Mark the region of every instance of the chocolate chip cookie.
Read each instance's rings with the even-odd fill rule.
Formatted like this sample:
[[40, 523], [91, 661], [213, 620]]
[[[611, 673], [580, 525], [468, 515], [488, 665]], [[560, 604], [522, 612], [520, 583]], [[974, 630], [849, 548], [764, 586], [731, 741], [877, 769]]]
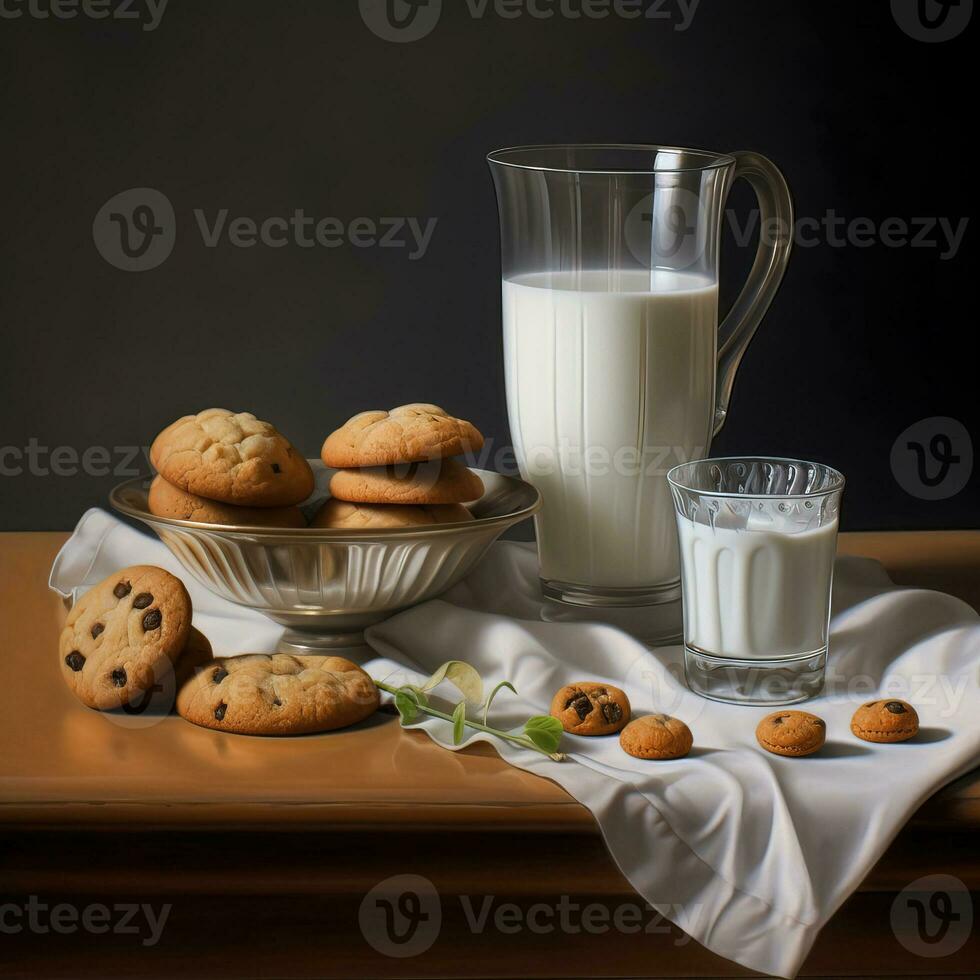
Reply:
[[177, 707], [181, 717], [199, 726], [232, 733], [252, 735], [295, 735], [325, 731], [349, 726], [371, 715], [379, 705], [378, 690], [371, 679], [362, 669], [346, 659], [324, 655], [248, 654], [229, 658], [218, 658], [204, 665], [178, 690]]
[[824, 745], [826, 738], [826, 724], [822, 719], [810, 713], [796, 710], [774, 712], [761, 720], [756, 729], [756, 736], [760, 745], [770, 753], [790, 757], [808, 756], [816, 752]]
[[235, 413], [222, 409], [210, 409], [178, 420], [158, 434], [151, 448], [150, 461], [166, 481], [182, 490], [208, 499], [241, 506], [276, 507], [298, 504], [311, 494], [314, 486], [314, 478], [308, 462], [274, 426], [248, 413]]
[[468, 509], [459, 504], [432, 506], [415, 506], [356, 504], [331, 498], [326, 501], [314, 516], [310, 526], [322, 528], [349, 529], [388, 529], [392, 528], [469, 522], [474, 519]]
[[580, 682], [563, 687], [555, 694], [551, 706], [550, 715], [561, 722], [563, 729], [568, 733], [587, 736], [599, 736], [613, 734], [620, 731], [630, 720], [631, 710], [629, 700], [623, 691], [611, 685], [597, 682]]
[[178, 520], [185, 520], [209, 524], [264, 527], [295, 528], [306, 527], [306, 522], [302, 512], [298, 507], [243, 507], [211, 500], [188, 492], [172, 485], [158, 475], [151, 484], [148, 496], [148, 509], [153, 515]]
[[325, 439], [320, 456], [327, 466], [341, 469], [407, 463], [454, 456], [467, 452], [477, 452], [483, 446], [483, 436], [470, 422], [450, 416], [446, 411], [435, 405], [418, 403], [401, 406], [388, 411], [368, 411], [356, 415]]
[[629, 723], [620, 734], [620, 744], [625, 752], [636, 758], [652, 760], [670, 760], [684, 757], [689, 753], [693, 745], [693, 735], [688, 726], [680, 719], [663, 714], [653, 714], [638, 718]]
[[866, 741], [878, 743], [891, 743], [905, 741], [914, 737], [919, 732], [919, 720], [915, 708], [906, 701], [895, 699], [883, 699], [866, 703], [857, 709], [851, 721], [851, 730], [853, 734]]
[[156, 686], [185, 648], [191, 627], [192, 609], [191, 600], [182, 582], [165, 570], [154, 566], [132, 566], [115, 573], [83, 595], [69, 613], [59, 641], [59, 656], [63, 675], [74, 694], [89, 707], [105, 710], [129, 705], [140, 700]]
[[334, 498], [354, 503], [426, 505], [459, 504], [478, 499], [484, 493], [484, 485], [479, 476], [454, 459], [445, 459], [397, 466], [338, 470], [330, 480], [330, 491]]

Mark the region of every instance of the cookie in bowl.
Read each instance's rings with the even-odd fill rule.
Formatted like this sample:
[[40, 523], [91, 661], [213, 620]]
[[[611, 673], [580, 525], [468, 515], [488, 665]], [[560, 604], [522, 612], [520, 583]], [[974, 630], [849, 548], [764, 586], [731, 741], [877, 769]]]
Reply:
[[251, 413], [238, 413], [215, 408], [181, 418], [162, 431], [153, 442], [150, 453], [151, 463], [168, 483], [191, 494], [228, 504], [259, 507], [280, 507], [299, 504], [313, 492], [314, 479], [310, 464], [272, 424], [259, 420]]
[[151, 484], [147, 500], [147, 508], [154, 516], [214, 525], [290, 528], [301, 528], [306, 526], [306, 521], [299, 507], [243, 507], [212, 500], [193, 494], [174, 486], [158, 475]]
[[367, 411], [354, 416], [326, 438], [321, 451], [321, 457], [326, 466], [339, 469], [383, 466], [450, 457], [469, 452], [478, 452], [483, 446], [483, 436], [471, 422], [453, 417], [437, 405], [418, 403], [401, 406], [387, 411]]
[[330, 480], [330, 491], [333, 497], [353, 503], [428, 505], [459, 504], [479, 499], [484, 492], [484, 484], [478, 475], [454, 459], [445, 459], [404, 465], [338, 470]]
[[331, 498], [326, 501], [313, 517], [310, 527], [330, 529], [372, 529], [379, 530], [403, 527], [419, 527], [470, 522], [475, 519], [467, 508], [459, 504], [427, 506], [406, 506], [390, 504], [358, 504]]

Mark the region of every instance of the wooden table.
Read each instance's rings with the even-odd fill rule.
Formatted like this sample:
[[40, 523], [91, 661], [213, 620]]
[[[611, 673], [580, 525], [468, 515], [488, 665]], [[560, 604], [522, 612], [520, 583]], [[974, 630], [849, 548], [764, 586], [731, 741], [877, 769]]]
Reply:
[[[743, 976], [748, 974], [649, 914], [609, 857], [590, 813], [552, 782], [506, 766], [488, 745], [448, 754], [386, 713], [346, 733], [281, 740], [234, 737], [195, 728], [175, 716], [121, 720], [87, 710], [73, 699], [59, 676], [55, 649], [64, 609], [46, 585], [50, 563], [66, 534], [0, 535], [0, 674], [6, 702], [0, 720], [0, 976], [99, 976], [112, 975], [402, 977]], [[980, 891], [980, 776], [976, 772], [941, 791], [919, 811], [861, 887], [825, 929], [804, 968], [803, 975], [964, 975], [980, 969], [980, 948], [975, 935], [958, 953], [941, 960], [911, 957], [891, 934], [889, 910], [896, 892], [923, 874], [943, 872]], [[879, 557], [898, 582], [942, 588], [980, 606], [980, 532], [842, 535], [841, 551]], [[388, 955], [409, 948], [368, 942], [358, 915], [363, 897], [380, 881], [404, 873], [431, 880], [441, 899], [442, 926], [429, 950], [411, 957]], [[488, 895], [492, 913], [505, 903], [554, 908], [559, 901], [643, 916], [641, 933], [602, 928], [602, 912], [593, 912], [594, 928], [572, 931], [472, 929], [466, 914], [478, 915]], [[171, 907], [160, 937], [152, 946], [150, 925], [135, 933], [110, 907], [111, 931], [27, 928], [29, 898], [52, 907], [61, 902], [98, 920], [97, 906]], [[419, 942], [433, 929], [427, 920], [419, 927]]]

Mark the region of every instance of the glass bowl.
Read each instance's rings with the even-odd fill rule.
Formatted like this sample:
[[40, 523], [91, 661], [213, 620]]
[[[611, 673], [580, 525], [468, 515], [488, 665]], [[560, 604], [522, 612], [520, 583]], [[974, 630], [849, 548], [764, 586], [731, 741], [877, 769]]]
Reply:
[[[286, 628], [279, 648], [293, 652], [314, 652], [360, 643], [363, 629], [415, 604], [437, 597], [464, 578], [503, 532], [534, 515], [541, 505], [539, 493], [527, 482], [490, 471], [475, 469], [486, 487], [482, 498], [467, 506], [476, 519], [461, 523], [387, 529], [289, 529], [216, 525], [159, 517], [147, 510], [149, 479], [141, 477], [120, 484], [110, 493], [110, 505], [121, 514], [150, 526], [195, 580], [227, 601], [259, 611]], [[327, 497], [326, 488], [333, 471], [311, 459], [317, 490], [301, 507], [309, 518]]]

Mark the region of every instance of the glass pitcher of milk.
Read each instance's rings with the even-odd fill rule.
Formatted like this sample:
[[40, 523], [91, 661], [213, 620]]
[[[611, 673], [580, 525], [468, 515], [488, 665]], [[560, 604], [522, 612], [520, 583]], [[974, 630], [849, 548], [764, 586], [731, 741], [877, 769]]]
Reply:
[[[755, 153], [723, 154], [661, 145], [607, 145], [518, 146], [488, 155], [497, 194], [501, 229], [503, 329], [508, 414], [514, 449], [522, 475], [540, 491], [544, 502], [536, 524], [542, 586], [548, 598], [587, 606], [640, 606], [675, 601], [680, 597], [678, 543], [666, 472], [677, 464], [707, 457], [712, 437], [724, 423], [737, 366], [779, 286], [790, 255], [793, 218], [789, 189], [774, 164]], [[718, 263], [724, 206], [732, 183], [744, 176], [760, 200], [760, 245], [748, 282], [718, 330]]]

